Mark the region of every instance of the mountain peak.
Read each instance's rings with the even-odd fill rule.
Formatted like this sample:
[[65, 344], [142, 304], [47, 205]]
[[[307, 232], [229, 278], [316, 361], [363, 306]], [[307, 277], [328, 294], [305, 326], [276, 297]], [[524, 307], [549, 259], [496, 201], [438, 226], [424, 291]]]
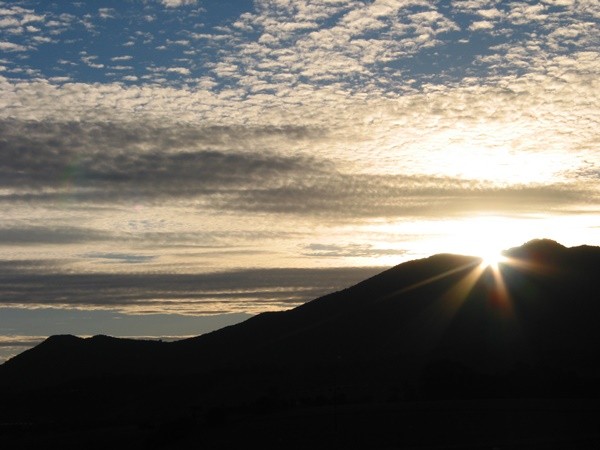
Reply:
[[48, 337], [45, 341], [48, 342], [58, 342], [56, 343], [73, 342], [78, 341], [82, 338], [69, 334], [60, 334], [58, 335], [52, 335]]
[[533, 249], [566, 249], [566, 247], [556, 241], [545, 238], [540, 239], [534, 239], [527, 242], [521, 246], [522, 248]]
[[82, 338], [69, 334], [61, 334], [59, 335], [51, 335], [40, 344], [46, 346], [50, 345], [55, 346], [70, 346], [79, 343], [82, 339]]
[[566, 250], [568, 248], [551, 239], [533, 239], [518, 247], [514, 247], [504, 251], [503, 253], [508, 256], [521, 257], [541, 255], [549, 255]]

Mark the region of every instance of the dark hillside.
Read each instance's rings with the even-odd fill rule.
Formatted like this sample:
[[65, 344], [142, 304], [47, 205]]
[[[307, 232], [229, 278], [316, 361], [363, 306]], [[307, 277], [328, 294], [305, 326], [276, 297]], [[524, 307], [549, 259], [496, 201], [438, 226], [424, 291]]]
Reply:
[[[28, 424], [29, 434], [39, 434], [43, 428], [77, 427], [89, 438], [91, 428], [106, 427], [113, 433], [130, 433], [134, 440], [170, 430], [179, 436], [181, 427], [191, 433], [207, 433], [215, 439], [222, 424], [241, 432], [251, 425], [260, 430], [260, 416], [287, 423], [293, 417], [308, 425], [321, 414], [331, 418], [331, 407], [347, 415], [338, 425], [350, 427], [366, 411], [391, 402], [383, 422], [393, 416], [408, 422], [410, 408], [422, 408], [424, 417], [437, 417], [429, 401], [473, 401], [477, 411], [490, 399], [506, 408], [507, 401], [532, 399], [578, 399], [575, 407], [565, 400], [557, 407], [564, 420], [568, 442], [575, 446], [576, 424], [591, 434], [585, 423], [596, 412], [600, 395], [600, 297], [600, 248], [587, 246], [567, 248], [552, 241], [538, 240], [506, 251], [507, 260], [496, 267], [483, 267], [479, 258], [444, 254], [401, 264], [356, 285], [284, 312], [260, 314], [242, 323], [201, 336], [172, 343], [119, 339], [103, 336], [84, 339], [71, 336], [54, 336], [0, 366], [3, 405], [0, 417], [7, 435], [14, 439], [21, 424]], [[528, 427], [512, 426], [516, 433], [526, 437]], [[459, 445], [463, 437], [472, 444], [473, 434], [456, 435]], [[491, 406], [490, 417], [498, 419], [503, 413]], [[538, 418], [556, 424], [562, 420], [549, 413], [547, 419]], [[380, 429], [370, 419], [366, 429]], [[231, 436], [232, 447], [244, 444]], [[321, 436], [321, 432], [314, 430], [304, 436]], [[464, 417], [470, 413], [455, 405]]]

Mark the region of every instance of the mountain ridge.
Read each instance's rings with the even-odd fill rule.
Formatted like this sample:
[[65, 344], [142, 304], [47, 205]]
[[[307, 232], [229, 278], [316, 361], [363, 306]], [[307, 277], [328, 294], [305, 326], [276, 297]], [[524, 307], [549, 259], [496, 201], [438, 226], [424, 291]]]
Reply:
[[[600, 247], [566, 247], [551, 241], [539, 240], [513, 249], [497, 268], [474, 256], [441, 254], [400, 264], [357, 284], [286, 311], [265, 313], [213, 332], [175, 342], [145, 341], [99, 335], [88, 338], [65, 335], [53, 336], [0, 366], [0, 440], [13, 448], [43, 448], [51, 441], [62, 448], [238, 448], [252, 444], [261, 448], [483, 448], [598, 448], [597, 416], [600, 411], [600, 306], [596, 300], [600, 267]], [[547, 446], [549, 435], [561, 445]]]
[[[444, 319], [436, 309], [445, 295], [447, 303], [454, 301], [450, 292], [481, 264], [481, 258], [461, 255], [439, 254], [398, 265], [348, 288], [324, 296], [287, 311], [260, 314], [241, 323], [188, 339], [172, 342], [140, 341], [102, 336], [85, 339], [55, 336], [49, 338], [38, 346], [6, 362], [0, 369], [0, 378], [17, 366], [35, 365], [35, 355], [43, 351], [49, 353], [44, 358], [57, 358], [63, 362], [55, 367], [55, 377], [48, 370], [46, 375], [52, 382], [77, 378], [76, 371], [81, 371], [82, 375], [130, 373], [200, 372], [209, 367], [218, 367], [256, 360], [273, 360], [283, 363], [301, 365], [308, 360], [325, 362], [335, 358], [354, 360], [368, 360], [388, 355], [415, 354], [417, 358], [430, 358], [424, 353], [431, 351], [442, 357], [444, 353], [433, 337], [418, 328], [429, 328], [429, 334], [444, 334], [429, 322], [465, 321], [471, 310], [484, 314], [463, 327], [479, 328], [478, 321], [498, 322], [483, 303], [457, 307], [456, 318]], [[540, 271], [540, 257], [548, 261], [548, 271], [554, 271], [557, 263], [568, 265], [561, 276], [570, 282], [581, 282], [583, 274], [571, 273], [572, 268], [590, 264], [589, 259], [600, 261], [600, 248], [585, 246], [569, 248], [548, 239], [529, 241], [522, 246], [509, 249], [504, 254], [531, 263], [531, 268], [526, 270], [507, 265], [503, 269], [515, 300], [525, 295], [515, 287], [519, 283], [539, 284], [555, 282]], [[478, 279], [472, 280], [470, 296], [486, 297], [495, 289], [488, 269], [482, 268]], [[27, 376], [21, 375], [8, 378], [25, 380]], [[458, 328], [453, 336], [466, 334]], [[528, 308], [526, 301], [516, 307]], [[482, 337], [486, 331], [478, 330]], [[437, 345], [436, 349], [425, 349]]]

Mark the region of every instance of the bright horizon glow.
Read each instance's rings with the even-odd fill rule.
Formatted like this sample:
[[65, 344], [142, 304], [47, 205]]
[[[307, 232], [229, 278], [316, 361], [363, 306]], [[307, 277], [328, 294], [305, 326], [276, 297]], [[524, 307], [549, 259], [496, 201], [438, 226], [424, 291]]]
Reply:
[[[481, 257], [488, 265], [501, 263], [506, 258], [501, 254], [504, 250], [521, 245], [533, 239], [540, 238], [539, 233], [540, 225], [544, 218], [534, 217], [508, 217], [492, 215], [477, 215], [472, 217], [454, 218], [443, 220], [418, 220], [376, 225], [370, 227], [365, 230], [373, 234], [383, 247], [386, 242], [404, 246], [407, 250], [403, 260], [408, 260], [431, 256], [440, 253], [449, 253]], [[419, 237], [411, 241], [398, 243], [396, 239], [402, 239], [403, 235]], [[383, 262], [387, 262], [392, 258], [388, 257]], [[555, 236], [542, 236], [555, 239]], [[396, 264], [400, 262], [396, 257]]]
[[490, 254], [481, 255], [482, 261], [482, 266], [486, 267], [490, 267], [495, 270], [498, 269], [499, 265], [506, 262], [509, 259], [500, 253], [488, 253]]
[[[448, 224], [448, 232], [445, 239], [455, 252], [470, 255], [481, 257], [487, 265], [496, 265], [502, 258], [502, 251], [510, 247], [521, 245], [525, 242], [536, 237], [528, 228], [523, 226], [522, 221], [500, 216], [477, 216], [469, 219]], [[439, 246], [443, 248], [444, 244]]]
[[340, 229], [337, 235], [344, 238], [352, 233], [357, 240], [359, 236], [367, 243], [373, 243], [379, 248], [398, 248], [398, 254], [352, 260], [353, 264], [375, 265], [394, 265], [406, 261], [427, 257], [441, 253], [447, 253], [480, 257], [491, 262], [496, 259], [500, 264], [503, 260], [502, 252], [511, 248], [520, 246], [534, 239], [551, 239], [567, 247], [582, 245], [598, 245], [599, 229], [597, 225], [600, 215], [589, 214], [553, 216], [544, 214], [500, 215], [475, 214], [470, 216], [441, 219], [410, 219], [394, 221], [375, 220], [363, 227]]

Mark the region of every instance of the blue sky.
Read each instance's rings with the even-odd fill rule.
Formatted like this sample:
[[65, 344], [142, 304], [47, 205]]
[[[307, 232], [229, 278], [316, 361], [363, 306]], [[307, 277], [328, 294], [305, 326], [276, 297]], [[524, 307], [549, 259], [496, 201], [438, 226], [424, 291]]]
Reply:
[[[198, 332], [209, 330], [206, 319], [290, 308], [329, 290], [341, 288], [390, 265], [444, 251], [473, 254], [518, 245], [532, 238], [549, 237], [567, 245], [600, 244], [599, 148], [600, 136], [600, 4], [595, 0], [496, 1], [492, 0], [297, 0], [213, 1], [175, 0], [134, 0], [126, 1], [0, 1], [0, 259], [6, 270], [0, 290], [0, 309], [12, 313], [11, 327], [0, 326], [6, 348], [44, 334], [26, 320], [27, 312], [49, 310], [70, 318], [73, 310], [129, 317], [137, 335], [160, 335], [152, 315], [180, 316], [182, 333], [188, 333], [189, 317], [198, 318]], [[189, 284], [188, 276], [199, 276], [201, 284]]]
[[[393, 89], [405, 85], [408, 78], [414, 77], [417, 85], [425, 81], [459, 81], [467, 76], [523, 74], [527, 68], [521, 63], [542, 53], [558, 55], [597, 46], [597, 39], [586, 34], [593, 32], [597, 19], [593, 2], [550, 1], [542, 2], [460, 1], [425, 2], [421, 1], [342, 1], [296, 2], [272, 1], [166, 2], [140, 1], [59, 2], [17, 1], [4, 3], [0, 23], [4, 32], [3, 50], [15, 55], [5, 60], [5, 72], [18, 79], [39, 77], [61, 83], [68, 82], [141, 84], [154, 82], [179, 86], [195, 86], [203, 81], [216, 83], [216, 89], [234, 85], [249, 70], [258, 72], [261, 79], [269, 80], [283, 71], [279, 64], [277, 72], [259, 63], [283, 61], [276, 51], [297, 48], [327, 50], [360, 62], [356, 66], [348, 64], [347, 70], [326, 70], [319, 78], [300, 68], [289, 67], [284, 72], [295, 75], [294, 80], [324, 84], [343, 81], [354, 89], [365, 89], [374, 82]], [[531, 53], [511, 61], [506, 50], [510, 47], [526, 46], [524, 41], [532, 41]], [[232, 72], [222, 70], [233, 61], [238, 71]], [[502, 57], [504, 65], [493, 64]]]

